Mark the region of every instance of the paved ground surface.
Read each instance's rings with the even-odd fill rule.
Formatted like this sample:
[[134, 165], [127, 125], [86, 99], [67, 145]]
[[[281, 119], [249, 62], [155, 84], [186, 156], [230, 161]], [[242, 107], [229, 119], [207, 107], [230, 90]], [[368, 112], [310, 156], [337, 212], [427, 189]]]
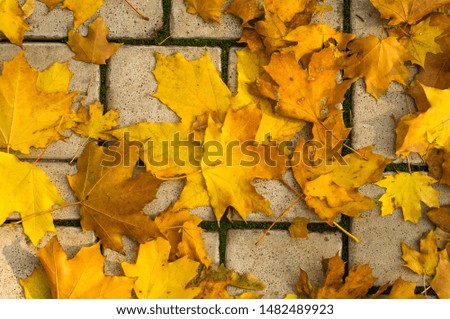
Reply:
[[[120, 109], [121, 114], [120, 125], [127, 125], [143, 121], [176, 121], [176, 115], [149, 95], [157, 88], [151, 72], [155, 62], [153, 52], [158, 51], [167, 54], [179, 51], [187, 58], [198, 58], [207, 46], [219, 72], [232, 88], [236, 77], [234, 52], [241, 30], [238, 20], [230, 16], [223, 16], [221, 25], [204, 23], [200, 18], [187, 14], [182, 0], [132, 0], [134, 4], [150, 17], [150, 21], [141, 20], [122, 0], [108, 0], [100, 11], [110, 30], [111, 40], [126, 43], [105, 66], [90, 65], [72, 60], [73, 55], [64, 42], [72, 21], [71, 12], [56, 9], [47, 15], [45, 5], [38, 2], [36, 13], [28, 20], [33, 31], [26, 33], [26, 56], [34, 68], [43, 69], [55, 61], [70, 61], [69, 66], [75, 74], [71, 85], [73, 90], [86, 91], [88, 100], [100, 99], [110, 108]], [[380, 284], [398, 277], [421, 283], [422, 279], [402, 266], [400, 241], [417, 248], [419, 238], [432, 227], [424, 218], [418, 225], [404, 222], [399, 211], [390, 217], [380, 218], [378, 208], [364, 213], [362, 218], [351, 221], [344, 217], [340, 222], [361, 239], [361, 243], [355, 244], [339, 231], [323, 225], [303, 203], [298, 203], [259, 247], [254, 244], [273, 219], [255, 214], [250, 216], [247, 224], [237, 220], [232, 223], [224, 221], [218, 231], [211, 210], [207, 208], [196, 209], [196, 213], [204, 219], [206, 245], [213, 260], [243, 272], [250, 271], [267, 283], [266, 298], [280, 298], [294, 290], [300, 267], [306, 270], [314, 283], [321, 282], [321, 258], [340, 253], [350, 266], [359, 263], [371, 263]], [[415, 108], [413, 102], [402, 93], [403, 88], [398, 85], [391, 85], [389, 92], [377, 102], [365, 92], [362, 82], [356, 82], [347, 103], [351, 103], [352, 127], [352, 142], [355, 149], [374, 143], [376, 152], [394, 158], [394, 117], [397, 118]], [[0, 227], [0, 298], [22, 298], [23, 294], [17, 279], [29, 276], [37, 263], [36, 251], [18, 227]], [[341, 30], [352, 31], [359, 36], [370, 34], [378, 35], [381, 31], [379, 16], [368, 0], [328, 0], [335, 10], [325, 15], [325, 22]], [[58, 187], [67, 202], [75, 201], [65, 178], [65, 174], [74, 174], [75, 168], [67, 163], [84, 141], [74, 136], [50, 147], [39, 165]], [[55, 212], [55, 222], [58, 226], [58, 236], [69, 255], [73, 256], [81, 246], [92, 244], [96, 239], [92, 232], [80, 233], [77, 207]], [[270, 200], [275, 215], [279, 214], [295, 199], [295, 195], [276, 181], [259, 181], [254, 183], [259, 191]], [[146, 207], [146, 212], [151, 215], [160, 212], [175, 199], [181, 188], [180, 182], [165, 182], [158, 193], [157, 199]], [[294, 216], [306, 216], [314, 222], [308, 239], [291, 239], [286, 230]], [[134, 244], [125, 238], [128, 253], [124, 257], [106, 249], [107, 262], [106, 271], [111, 274], [120, 274], [119, 260], [132, 260]], [[1, 41], [0, 46], [0, 61], [10, 60], [21, 48]], [[370, 184], [362, 191], [377, 200], [383, 190]], [[442, 187], [441, 204], [450, 204], [449, 190]], [[159, 42], [174, 31], [175, 35], [160, 47]], [[29, 157], [34, 159], [38, 153], [33, 153]], [[286, 179], [293, 182], [288, 172]]]

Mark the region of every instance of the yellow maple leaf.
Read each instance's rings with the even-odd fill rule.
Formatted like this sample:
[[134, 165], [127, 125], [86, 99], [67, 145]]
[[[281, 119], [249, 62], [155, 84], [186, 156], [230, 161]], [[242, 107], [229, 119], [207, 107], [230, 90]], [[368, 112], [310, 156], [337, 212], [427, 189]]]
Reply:
[[233, 206], [241, 217], [245, 220], [247, 215], [253, 212], [259, 212], [271, 215], [270, 203], [257, 192], [251, 183], [255, 178], [270, 179], [281, 179], [282, 175], [286, 169], [286, 157], [278, 152], [277, 147], [254, 145], [254, 138], [262, 116], [260, 110], [254, 107], [234, 111], [230, 109], [223, 125], [210, 119], [205, 134], [205, 143], [203, 157], [201, 165], [209, 196], [216, 218], [220, 220], [229, 206]]
[[429, 282], [431, 286], [438, 296], [439, 298], [444, 299], [450, 299], [450, 259], [449, 250], [450, 247], [447, 243], [447, 248], [439, 252], [439, 262], [436, 268], [436, 273], [433, 279]]
[[242, 19], [244, 25], [246, 25], [249, 21], [261, 16], [264, 12], [257, 0], [233, 0], [229, 7], [227, 9], [227, 13], [237, 16]]
[[211, 60], [210, 54], [206, 50], [204, 56], [198, 60], [188, 61], [179, 53], [169, 56], [165, 56], [159, 53], [155, 53], [156, 61], [156, 66], [153, 73], [158, 83], [158, 87], [157, 91], [153, 96], [157, 98], [171, 109], [180, 117], [182, 122], [189, 126], [196, 120], [196, 117], [208, 113], [222, 121], [231, 103], [232, 95], [228, 87], [224, 84]]
[[402, 249], [402, 259], [406, 262], [406, 266], [417, 274], [422, 275], [433, 276], [438, 263], [438, 252], [437, 248], [436, 239], [432, 230], [426, 236], [426, 237], [420, 240], [420, 251], [416, 251], [403, 242], [401, 247]]
[[89, 29], [87, 37], [83, 37], [80, 33], [70, 29], [68, 36], [68, 44], [73, 52], [76, 54], [74, 59], [88, 63], [105, 64], [107, 59], [108, 59], [120, 48], [122, 44], [113, 43], [109, 43], [107, 39], [108, 28], [105, 25], [100, 15], [96, 20], [89, 24]]
[[273, 13], [278, 15], [282, 21], [286, 22], [292, 20], [296, 14], [300, 13], [305, 10], [308, 0], [287, 0], [283, 1], [273, 0], [264, 0], [264, 6], [266, 11]]
[[84, 137], [88, 137], [94, 139], [98, 139], [107, 140], [113, 138], [112, 134], [108, 132], [118, 125], [117, 120], [119, 115], [117, 110], [110, 110], [104, 114], [103, 113], [104, 108], [100, 101], [97, 101], [90, 105], [88, 109], [81, 105], [80, 106], [77, 112], [75, 121], [78, 122], [76, 126], [72, 128], [73, 131], [80, 135]]
[[262, 290], [266, 288], [265, 284], [250, 273], [240, 274], [230, 269], [225, 268], [222, 264], [218, 267], [211, 267], [204, 270], [200, 277], [198, 286], [201, 290], [200, 294], [195, 298], [200, 299], [257, 299], [262, 298], [262, 295], [247, 291], [237, 295], [231, 295], [228, 290], [228, 288], [233, 287], [253, 291]]
[[407, 129], [406, 135], [401, 146], [397, 148], [396, 154], [406, 156], [411, 152], [416, 152], [421, 153], [426, 152], [430, 144], [434, 143], [440, 147], [449, 150], [450, 148], [450, 113], [448, 109], [450, 105], [450, 89], [445, 90], [441, 90], [430, 87], [423, 86], [427, 98], [431, 106], [427, 111], [418, 114], [412, 118], [406, 116], [401, 118], [399, 125], [406, 125]]
[[398, 278], [394, 283], [389, 294], [389, 299], [423, 299], [426, 297], [423, 295], [419, 294], [415, 294], [415, 289], [417, 285], [417, 283], [409, 282], [405, 281], [401, 278]]
[[396, 37], [389, 37], [382, 39], [370, 35], [367, 37], [358, 39], [350, 43], [348, 47], [356, 56], [361, 62], [357, 65], [351, 66], [345, 70], [344, 76], [352, 78], [357, 77], [364, 77], [367, 92], [377, 99], [386, 92], [391, 82], [395, 81], [401, 84], [406, 85], [408, 77], [410, 73], [409, 69], [404, 65], [405, 61], [411, 60], [411, 55], [399, 42]]
[[37, 78], [36, 85], [39, 90], [46, 93], [55, 93], [60, 92], [65, 93], [69, 93], [69, 87], [70, 81], [73, 75], [71, 71], [68, 66], [68, 62], [62, 63], [56, 62], [49, 67], [45, 70], [39, 73]]
[[192, 174], [200, 171], [200, 162], [202, 154], [200, 143], [203, 139], [196, 138], [193, 131], [183, 123], [151, 123], [143, 122], [126, 128], [115, 130], [112, 134], [120, 140], [124, 141], [125, 145], [135, 145], [141, 147], [140, 158], [146, 164], [146, 169], [158, 177], [163, 178]]
[[390, 20], [388, 25], [396, 25], [405, 22], [409, 24], [413, 24], [436, 9], [442, 6], [450, 3], [450, 0], [428, 0], [424, 1], [410, 0], [370, 0], [381, 14], [382, 18]]
[[[32, 276], [26, 280], [20, 280], [25, 291], [36, 288], [32, 285], [38, 285], [44, 288], [50, 286], [51, 297], [57, 299], [91, 299], [95, 298], [108, 299], [131, 298], [131, 292], [133, 284], [133, 279], [120, 276], [115, 277], [109, 276], [105, 276], [103, 272], [105, 258], [100, 251], [100, 242], [90, 247], [83, 247], [72, 259], [68, 260], [66, 255], [56, 237], [53, 237], [45, 247], [38, 250], [38, 255], [46, 276], [42, 275], [42, 271], [33, 272]], [[31, 294], [27, 293], [27, 297], [43, 297], [36, 293]]]
[[[78, 27], [96, 13], [99, 8], [103, 5], [103, 0], [92, 0], [88, 1], [84, 0], [64, 0], [62, 8], [66, 8], [72, 11], [74, 16], [74, 30], [78, 29]], [[51, 1], [51, 6], [53, 6], [55, 1]]]
[[143, 299], [190, 299], [195, 297], [200, 293], [200, 289], [195, 287], [186, 287], [197, 275], [197, 271], [199, 263], [190, 259], [186, 256], [179, 259], [173, 262], [168, 261], [171, 248], [169, 242], [160, 237], [139, 246], [138, 256], [135, 264], [123, 262], [122, 267], [127, 277], [136, 278], [134, 285], [134, 290], [138, 298]]
[[222, 14], [221, 9], [225, 4], [227, 0], [183, 0], [187, 6], [187, 12], [193, 14], [199, 15], [205, 22], [216, 21], [214, 22], [220, 23], [220, 18]]
[[27, 299], [52, 299], [50, 283], [48, 279], [44, 269], [42, 265], [38, 265], [33, 271], [33, 273], [28, 277], [23, 279], [19, 279], [20, 284], [23, 288], [25, 297]]
[[354, 80], [346, 80], [340, 83], [336, 83], [336, 76], [338, 71], [343, 65], [344, 61], [340, 58], [340, 54], [336, 54], [335, 49], [330, 47], [312, 56], [308, 69], [303, 69], [299, 64], [293, 53], [274, 53], [269, 64], [264, 68], [276, 83], [279, 87], [273, 87], [272, 97], [277, 98], [276, 112], [282, 115], [311, 122], [316, 122], [341, 111], [336, 106], [343, 101], [345, 93]]
[[295, 217], [288, 229], [291, 237], [294, 238], [306, 238], [308, 235], [308, 230], [307, 226], [309, 222], [310, 221], [306, 218], [302, 217]]
[[434, 40], [441, 35], [445, 31], [439, 26], [434, 26], [430, 25], [431, 17], [429, 18], [420, 22], [415, 25], [411, 26], [408, 36], [404, 36], [399, 38], [400, 43], [407, 49], [413, 57], [412, 62], [424, 67], [427, 53], [431, 53], [435, 54], [442, 53], [441, 46]]
[[40, 240], [48, 231], [55, 232], [52, 215], [50, 211], [55, 204], [62, 205], [65, 203], [57, 189], [51, 182], [45, 173], [34, 165], [26, 162], [20, 162], [14, 155], [0, 152], [0, 173], [2, 177], [0, 185], [0, 224], [3, 224], [7, 217], [14, 212], [20, 212], [25, 233], [36, 247]]
[[[67, 94], [62, 92], [48, 93], [42, 91], [37, 85], [38, 71], [30, 67], [22, 50], [12, 61], [3, 63], [3, 72], [0, 78], [0, 148], [13, 149], [28, 155], [30, 147], [43, 148], [52, 142], [61, 139], [63, 130], [73, 125], [71, 118], [73, 114], [71, 106], [78, 93], [71, 92]], [[70, 78], [71, 74], [64, 74]]]
[[24, 20], [24, 13], [22, 9], [19, 4], [18, 0], [0, 0], [0, 32], [3, 32], [6, 37], [13, 43], [22, 46], [24, 32], [30, 29]]
[[323, 299], [327, 298], [338, 299], [352, 299], [366, 297], [369, 290], [377, 279], [372, 274], [372, 269], [367, 265], [359, 265], [351, 267], [344, 281], [345, 264], [339, 255], [333, 257], [322, 261], [325, 279], [321, 287], [314, 287], [310, 282], [307, 274], [304, 270], [300, 269], [300, 276], [296, 285], [297, 291], [301, 297], [316, 299]]
[[160, 231], [169, 242], [171, 246], [171, 259], [172, 261], [174, 256], [179, 257], [187, 256], [194, 260], [199, 261], [207, 267], [212, 263], [206, 252], [201, 234], [204, 231], [197, 225], [203, 220], [198, 217], [189, 213], [187, 210], [175, 211], [171, 208], [168, 208], [167, 210], [159, 214], [155, 219], [155, 223]]
[[288, 47], [283, 49], [282, 52], [295, 52], [296, 59], [298, 60], [307, 55], [320, 50], [329, 43], [335, 43], [337, 48], [342, 51], [346, 50], [348, 43], [356, 37], [354, 34], [342, 33], [332, 28], [325, 24], [312, 24], [310, 25], [300, 26], [293, 30], [283, 37], [283, 39], [292, 42], [297, 42], [297, 45]]
[[421, 208], [420, 201], [424, 202], [428, 207], [439, 207], [438, 197], [439, 193], [430, 186], [438, 181], [420, 172], [407, 173], [403, 172], [399, 172], [394, 175], [388, 175], [382, 180], [374, 184], [386, 188], [386, 192], [379, 199], [382, 204], [381, 213], [382, 216], [392, 214], [395, 208], [401, 207], [403, 212], [404, 220], [417, 223], [421, 215]]
[[135, 166], [138, 159], [138, 152], [137, 148], [124, 149], [123, 145], [119, 143], [107, 148], [98, 147], [92, 142], [86, 146], [83, 153], [77, 162], [78, 173], [67, 177], [71, 187], [80, 201], [80, 207], [81, 225], [84, 230], [94, 230], [104, 246], [119, 252], [123, 252], [122, 236], [126, 235], [142, 244], [151, 238], [155, 237], [158, 232], [155, 223], [142, 212], [144, 206], [155, 198], [157, 189], [161, 183], [149, 172], [135, 174]]
[[[307, 205], [315, 210], [316, 214], [323, 220], [332, 225], [335, 218], [341, 213], [353, 217], [358, 217], [361, 211], [372, 209], [375, 205], [374, 201], [358, 192], [357, 188], [367, 183], [375, 182], [381, 178], [383, 170], [390, 161], [379, 155], [372, 153], [372, 147], [367, 147], [358, 151], [358, 153], [349, 154], [340, 159], [335, 159], [331, 162], [323, 155], [314, 159], [317, 165], [308, 162], [307, 145], [302, 137], [295, 148], [294, 157], [291, 161], [294, 176], [305, 194], [305, 201]], [[326, 154], [326, 152], [322, 152], [319, 147], [319, 154]], [[318, 141], [312, 140], [318, 145]], [[352, 179], [351, 176], [358, 176]]]
[[274, 112], [270, 101], [259, 94], [256, 81], [264, 72], [263, 66], [268, 64], [269, 59], [263, 51], [252, 52], [247, 48], [236, 52], [237, 58], [237, 71], [238, 75], [237, 82], [237, 92], [235, 105], [244, 106], [252, 105], [254, 103], [260, 107], [262, 114], [261, 120], [255, 140], [266, 143], [272, 141], [284, 141], [291, 140], [305, 125], [304, 121], [294, 119], [282, 116]]

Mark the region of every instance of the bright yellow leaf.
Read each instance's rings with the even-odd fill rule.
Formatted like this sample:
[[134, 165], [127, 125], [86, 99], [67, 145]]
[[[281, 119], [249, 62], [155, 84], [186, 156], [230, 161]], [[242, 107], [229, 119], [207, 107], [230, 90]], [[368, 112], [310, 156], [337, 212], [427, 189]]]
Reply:
[[117, 124], [117, 120], [120, 113], [116, 110], [110, 110], [104, 114], [103, 113], [104, 108], [100, 101], [96, 101], [96, 102], [90, 105], [88, 110], [84, 106], [80, 105], [76, 115], [77, 116], [75, 120], [77, 123], [77, 125], [71, 129], [78, 134], [84, 137], [88, 137], [94, 139], [103, 140], [107, 140], [113, 138], [112, 134], [108, 131], [112, 130]]
[[13, 43], [22, 46], [24, 32], [30, 30], [28, 26], [24, 21], [24, 13], [22, 9], [19, 4], [18, 0], [0, 0], [0, 32], [3, 32], [6, 37]]
[[428, 207], [439, 207], [438, 197], [439, 193], [430, 186], [438, 181], [420, 172], [407, 173], [403, 172], [399, 172], [394, 175], [388, 175], [382, 180], [374, 184], [386, 188], [386, 192], [381, 196], [380, 201], [382, 203], [381, 214], [383, 216], [392, 214], [395, 208], [401, 207], [403, 212], [404, 220], [417, 223], [421, 215], [421, 201], [425, 203]]
[[134, 285], [134, 290], [138, 298], [143, 299], [190, 299], [195, 297], [200, 293], [200, 289], [195, 287], [186, 287], [197, 275], [198, 262], [191, 260], [186, 256], [173, 262], [168, 261], [171, 248], [169, 242], [159, 237], [140, 246], [137, 257], [136, 263], [132, 264], [124, 262], [121, 264], [127, 277], [136, 278]]
[[48, 231], [55, 232], [52, 215], [50, 211], [54, 205], [62, 205], [65, 203], [57, 189], [42, 170], [29, 163], [19, 161], [14, 155], [0, 152], [0, 176], [2, 176], [0, 187], [0, 225], [4, 222], [8, 216], [14, 212], [20, 212], [23, 222], [24, 232], [36, 247], [40, 240]]
[[109, 43], [107, 39], [108, 28], [105, 25], [100, 15], [96, 20], [89, 24], [89, 29], [87, 37], [83, 37], [80, 33], [70, 29], [68, 36], [68, 44], [72, 50], [76, 54], [74, 59], [88, 63], [103, 64], [120, 48], [122, 44], [113, 43]]
[[280, 153], [276, 147], [255, 145], [253, 141], [262, 116], [260, 110], [256, 108], [245, 108], [238, 111], [229, 110], [223, 125], [210, 119], [205, 135], [205, 140], [202, 164], [202, 174], [206, 183], [211, 205], [218, 221], [224, 215], [228, 206], [233, 206], [241, 217], [245, 220], [247, 215], [253, 212], [259, 212], [271, 215], [270, 205], [267, 199], [258, 194], [251, 183], [255, 178], [270, 179], [281, 179], [282, 175], [286, 169], [286, 157]]
[[[74, 30], [78, 29], [78, 27], [96, 13], [99, 8], [103, 5], [103, 0], [88, 0], [90, 1], [82, 0], [65, 0], [61, 8], [66, 8], [72, 11], [74, 16]], [[51, 1], [52, 5], [54, 4], [54, 1]]]
[[304, 121], [294, 119], [282, 116], [275, 113], [269, 100], [259, 94], [256, 81], [264, 72], [263, 66], [269, 64], [269, 59], [263, 51], [252, 52], [247, 48], [236, 52], [237, 56], [238, 90], [236, 97], [237, 101], [236, 103], [243, 106], [247, 106], [256, 103], [260, 108], [262, 112], [261, 122], [255, 138], [258, 141], [267, 143], [271, 141], [287, 141], [292, 139], [305, 125]]
[[222, 13], [221, 10], [225, 4], [227, 0], [184, 0], [187, 7], [187, 12], [193, 14], [199, 15], [203, 20], [207, 22], [214, 21], [220, 24], [220, 18]]
[[423, 299], [426, 297], [424, 296], [419, 294], [415, 294], [415, 289], [417, 285], [417, 283], [409, 282], [405, 281], [401, 278], [398, 278], [394, 283], [389, 294], [389, 299]]
[[306, 218], [302, 217], [296, 217], [292, 222], [288, 229], [290, 234], [291, 238], [306, 238], [308, 235], [308, 231], [309, 233], [307, 226], [309, 222], [310, 221]]
[[211, 261], [206, 251], [201, 234], [204, 231], [197, 225], [203, 220], [198, 217], [189, 213], [187, 210], [175, 211], [171, 208], [169, 209], [161, 213], [156, 217], [155, 222], [160, 231], [169, 242], [171, 246], [171, 260], [173, 260], [174, 256], [179, 257], [187, 256], [192, 259], [200, 262], [209, 268]]
[[439, 260], [436, 239], [433, 231], [430, 231], [426, 236], [426, 237], [420, 240], [420, 251], [417, 251], [411, 248], [406, 244], [402, 241], [402, 259], [406, 262], [406, 266], [417, 274], [422, 275], [433, 276]]
[[431, 288], [435, 291], [439, 298], [444, 299], [450, 299], [450, 263], [449, 246], [447, 243], [447, 249], [440, 251], [439, 256], [439, 262], [436, 269], [436, 273], [434, 277], [430, 282]]
[[264, 0], [265, 10], [278, 15], [282, 21], [287, 22], [291, 20], [297, 14], [305, 10], [308, 0], [286, 0], [282, 1], [276, 0]]
[[309, 24], [311, 25], [300, 26], [287, 34], [283, 39], [292, 42], [296, 42], [297, 45], [286, 48], [281, 51], [286, 52], [294, 51], [297, 61], [306, 55], [322, 49], [322, 48], [330, 43], [335, 43], [336, 47], [342, 51], [346, 50], [348, 43], [356, 37], [354, 34], [342, 33], [332, 28], [325, 24]]
[[231, 103], [232, 95], [227, 86], [224, 84], [211, 60], [210, 54], [206, 50], [203, 57], [194, 61], [188, 61], [179, 53], [169, 56], [165, 56], [159, 53], [155, 53], [156, 61], [156, 67], [153, 72], [158, 83], [158, 87], [157, 91], [153, 96], [157, 98], [175, 112], [181, 119], [181, 121], [189, 126], [196, 120], [196, 117], [209, 113], [222, 121]]
[[404, 65], [405, 61], [411, 60], [411, 55], [399, 42], [396, 37], [389, 37], [382, 39], [370, 35], [367, 37], [358, 39], [350, 43], [348, 47], [351, 51], [355, 53], [360, 62], [359, 64], [350, 67], [346, 69], [344, 75], [351, 78], [358, 77], [364, 78], [366, 85], [366, 91], [377, 99], [386, 92], [391, 82], [395, 81], [401, 84], [406, 85], [408, 77], [410, 73], [409, 69]]
[[[105, 258], [100, 251], [100, 242], [90, 247], [84, 247], [78, 252], [74, 258], [68, 260], [67, 256], [58, 241], [54, 236], [45, 247], [38, 250], [38, 255], [45, 272], [51, 292], [52, 298], [59, 299], [108, 299], [131, 298], [131, 291], [133, 284], [133, 279], [127, 278], [122, 276], [118, 277], [105, 276], [103, 271]], [[22, 281], [25, 291], [29, 289], [26, 282]], [[32, 276], [43, 275], [35, 271]], [[29, 278], [28, 283], [39, 280]]]
[[413, 57], [412, 62], [424, 67], [427, 53], [431, 53], [435, 54], [442, 53], [441, 46], [434, 40], [442, 34], [444, 30], [439, 26], [434, 26], [430, 25], [431, 17], [427, 19], [422, 21], [415, 25], [411, 26], [409, 36], [401, 37], [399, 40], [402, 45], [410, 52]]
[[73, 112], [71, 106], [78, 93], [65, 94], [61, 92], [51, 93], [45, 93], [48, 89], [44, 87], [38, 88], [37, 83], [39, 72], [30, 67], [22, 51], [11, 61], [3, 63], [3, 72], [0, 78], [0, 148], [16, 150], [28, 155], [30, 147], [44, 148], [51, 143], [63, 138], [63, 130], [74, 124], [71, 119]]
[[409, 24], [413, 24], [421, 19], [428, 14], [440, 7], [450, 3], [450, 0], [370, 0], [381, 14], [382, 18], [390, 20], [388, 25], [396, 25], [405, 22]]
[[259, 0], [233, 0], [229, 7], [227, 9], [227, 13], [237, 16], [242, 19], [244, 26], [248, 22], [260, 16], [264, 13], [263, 9], [260, 5]]
[[73, 75], [71, 71], [68, 66], [68, 62], [62, 63], [58, 63], [56, 62], [48, 68], [38, 74], [36, 85], [39, 90], [46, 93], [55, 93], [60, 92], [65, 93], [69, 93], [69, 85]]
[[449, 149], [450, 147], [450, 112], [448, 111], [450, 106], [450, 89], [445, 90], [441, 90], [430, 87], [423, 86], [427, 98], [431, 106], [428, 110], [411, 119], [405, 117], [399, 120], [407, 126], [407, 133], [401, 146], [397, 148], [397, 155], [407, 156], [411, 152], [416, 152], [420, 153], [425, 152], [431, 143], [436, 143], [439, 147]]

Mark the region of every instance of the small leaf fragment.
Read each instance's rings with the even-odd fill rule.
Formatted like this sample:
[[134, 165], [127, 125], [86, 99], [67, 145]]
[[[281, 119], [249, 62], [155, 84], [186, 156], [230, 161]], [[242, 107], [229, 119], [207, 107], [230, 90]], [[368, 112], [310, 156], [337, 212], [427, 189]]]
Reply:
[[289, 227], [289, 231], [291, 238], [305, 238], [307, 237], [309, 232], [307, 226], [309, 222], [310, 221], [306, 218], [302, 217], [296, 217], [292, 222], [290, 226]]

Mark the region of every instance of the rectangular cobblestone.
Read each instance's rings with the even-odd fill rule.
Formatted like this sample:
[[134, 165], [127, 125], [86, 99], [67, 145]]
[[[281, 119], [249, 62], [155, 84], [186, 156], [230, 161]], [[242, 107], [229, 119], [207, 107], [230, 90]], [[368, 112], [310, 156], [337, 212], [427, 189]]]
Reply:
[[[139, 17], [125, 1], [121, 0], [107, 0], [95, 15], [80, 27], [83, 32], [87, 32], [87, 25], [95, 19], [100, 14], [109, 29], [108, 39], [152, 39], [163, 25], [163, 12], [161, 0], [133, 0], [132, 3], [139, 11], [150, 19], [147, 21]], [[71, 11], [57, 7], [49, 12], [46, 5], [40, 1], [36, 1], [35, 12], [26, 20], [32, 30], [25, 33], [25, 39], [37, 39], [54, 40], [66, 38], [69, 30], [73, 28], [73, 15]], [[19, 1], [24, 4], [25, 0]]]
[[[47, 68], [55, 62], [63, 63], [69, 61], [68, 65], [73, 74], [69, 89], [72, 91], [80, 91], [78, 102], [82, 97], [86, 97], [86, 103], [91, 103], [99, 99], [100, 81], [100, 71], [99, 66], [73, 60], [74, 53], [66, 45], [57, 43], [24, 43], [25, 56], [32, 67], [40, 71], [42, 71]], [[72, 159], [86, 140], [67, 130], [66, 132], [67, 139], [58, 141], [51, 144], [42, 158], [51, 159]], [[2, 44], [0, 46], [0, 70], [1, 72], [3, 62], [13, 59], [20, 51], [20, 47], [10, 44]], [[21, 155], [22, 158], [37, 158], [43, 149], [33, 149], [29, 155]], [[77, 102], [73, 108], [76, 109], [79, 103]]]
[[[23, 229], [19, 225], [13, 228], [5, 227], [0, 227], [0, 286], [0, 298], [24, 298], [22, 287], [20, 285], [19, 280], [30, 276], [32, 272], [38, 263], [37, 251], [23, 234]], [[57, 235], [59, 240], [69, 259], [73, 257], [79, 250], [83, 246], [90, 246], [95, 242], [95, 238], [92, 232], [81, 232], [81, 229], [73, 227], [57, 227]], [[40, 247], [44, 247], [51, 237], [50, 235], [44, 238], [41, 242]]]
[[[419, 250], [419, 240], [427, 233], [434, 228], [425, 215], [427, 209], [423, 206], [422, 213], [422, 217], [417, 224], [403, 220], [403, 216], [399, 209], [396, 209], [392, 215], [381, 217], [380, 206], [368, 212], [363, 213], [361, 218], [353, 218], [351, 224], [351, 233], [359, 238], [361, 242], [357, 243], [349, 239], [349, 265], [364, 264], [369, 264], [373, 270], [373, 275], [378, 278], [375, 284], [380, 285], [390, 282], [391, 284], [400, 276], [405, 280], [417, 282], [420, 286], [423, 282], [422, 276], [416, 274], [404, 266], [404, 262], [401, 257], [401, 242], [404, 242], [414, 249]], [[382, 195], [384, 189], [375, 185], [366, 185], [360, 190], [363, 194], [376, 200]], [[441, 205], [450, 205], [449, 187], [440, 185], [435, 187], [440, 193], [440, 201]]]
[[[185, 4], [183, 0], [173, 0], [172, 4], [170, 26], [170, 31], [174, 38], [179, 39], [188, 38], [203, 39], [207, 38], [214, 39], [236, 39], [240, 38], [242, 32], [241, 23], [239, 19], [231, 15], [226, 14], [221, 16], [221, 21], [220, 25], [215, 22], [204, 22], [204, 20], [198, 16], [187, 13]], [[231, 0], [228, 0], [224, 8], [227, 8]]]
[[226, 245], [226, 266], [240, 272], [250, 272], [265, 283], [267, 287], [263, 292], [265, 298], [284, 298], [287, 293], [295, 293], [295, 285], [298, 279], [301, 268], [307, 272], [312, 284], [318, 284], [322, 282], [323, 278], [321, 261], [322, 257], [327, 258], [334, 256], [342, 250], [341, 233], [310, 233], [306, 239], [292, 239], [287, 231], [272, 231], [263, 241], [261, 245], [256, 247], [255, 243], [263, 234], [264, 230], [229, 230]]

